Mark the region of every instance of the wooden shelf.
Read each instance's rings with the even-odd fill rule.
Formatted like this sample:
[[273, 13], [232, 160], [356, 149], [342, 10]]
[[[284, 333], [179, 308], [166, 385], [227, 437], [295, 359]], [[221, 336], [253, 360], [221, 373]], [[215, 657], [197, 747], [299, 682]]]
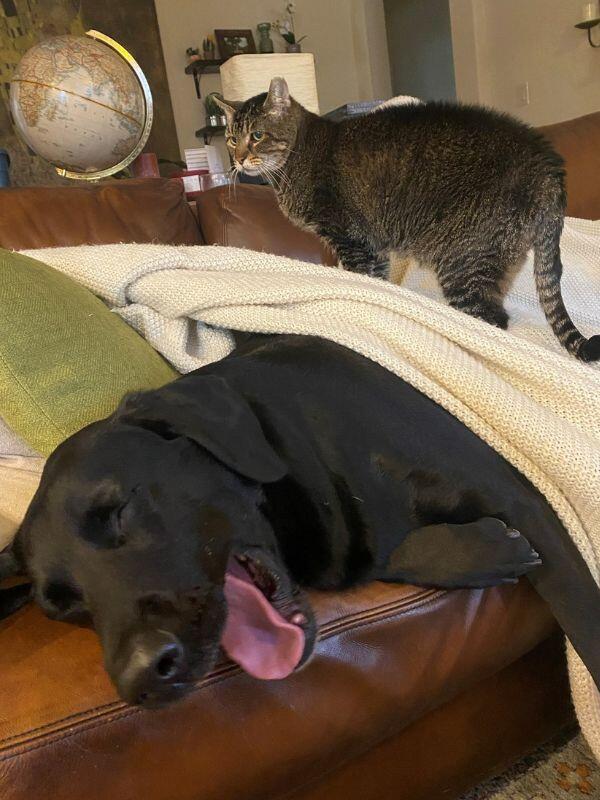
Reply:
[[190, 63], [185, 69], [185, 74], [192, 74], [195, 72], [217, 73], [219, 69], [226, 59], [200, 59]]
[[196, 92], [198, 99], [201, 99], [200, 82], [200, 78], [202, 74], [214, 74], [219, 72], [219, 67], [228, 59], [213, 59], [209, 60], [205, 59], [201, 59], [191, 62], [185, 69], [185, 74], [193, 75]]
[[196, 137], [203, 138], [205, 144], [210, 144], [210, 141], [213, 135], [222, 135], [225, 131], [225, 126], [205, 126], [195, 132]]

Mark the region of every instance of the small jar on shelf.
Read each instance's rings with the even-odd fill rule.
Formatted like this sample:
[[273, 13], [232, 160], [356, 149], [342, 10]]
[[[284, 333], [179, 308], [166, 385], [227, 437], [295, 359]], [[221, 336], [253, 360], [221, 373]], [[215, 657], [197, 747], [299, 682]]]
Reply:
[[264, 22], [257, 25], [257, 29], [259, 34], [258, 47], [259, 53], [264, 54], [269, 54], [274, 52], [274, 46], [273, 41], [270, 36], [271, 26], [271, 22]]

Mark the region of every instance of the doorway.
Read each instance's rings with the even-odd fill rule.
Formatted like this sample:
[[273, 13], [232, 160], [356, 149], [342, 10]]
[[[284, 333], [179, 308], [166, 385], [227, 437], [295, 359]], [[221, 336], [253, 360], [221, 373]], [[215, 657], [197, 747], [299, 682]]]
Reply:
[[393, 95], [411, 95], [424, 100], [456, 100], [456, 93], [449, 4], [448, 0], [384, 0]]

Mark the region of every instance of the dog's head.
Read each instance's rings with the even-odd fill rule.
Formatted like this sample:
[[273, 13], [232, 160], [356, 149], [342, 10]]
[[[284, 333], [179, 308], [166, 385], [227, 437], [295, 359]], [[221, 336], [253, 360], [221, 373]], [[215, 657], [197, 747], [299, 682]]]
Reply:
[[261, 484], [279, 481], [287, 469], [266, 439], [248, 403], [218, 376], [196, 377], [193, 397], [176, 382], [167, 388], [128, 397], [113, 416], [87, 427], [64, 442], [49, 458], [39, 487], [10, 552], [3, 555], [4, 575], [20, 566], [32, 581], [35, 598], [49, 616], [62, 620], [93, 624], [101, 639], [107, 671], [126, 702], [154, 707], [185, 694], [216, 662], [220, 644], [249, 673], [262, 678], [282, 678], [310, 656], [315, 638], [315, 623], [308, 604], [282, 561], [273, 532], [261, 511]]

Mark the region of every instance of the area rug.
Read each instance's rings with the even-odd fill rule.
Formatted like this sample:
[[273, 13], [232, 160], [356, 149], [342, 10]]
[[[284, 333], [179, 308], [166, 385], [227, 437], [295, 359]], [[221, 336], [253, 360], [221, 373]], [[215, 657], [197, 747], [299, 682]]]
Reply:
[[568, 741], [552, 742], [521, 761], [500, 777], [483, 784], [462, 797], [461, 800], [572, 800], [588, 798], [600, 798], [600, 768], [580, 733]]

